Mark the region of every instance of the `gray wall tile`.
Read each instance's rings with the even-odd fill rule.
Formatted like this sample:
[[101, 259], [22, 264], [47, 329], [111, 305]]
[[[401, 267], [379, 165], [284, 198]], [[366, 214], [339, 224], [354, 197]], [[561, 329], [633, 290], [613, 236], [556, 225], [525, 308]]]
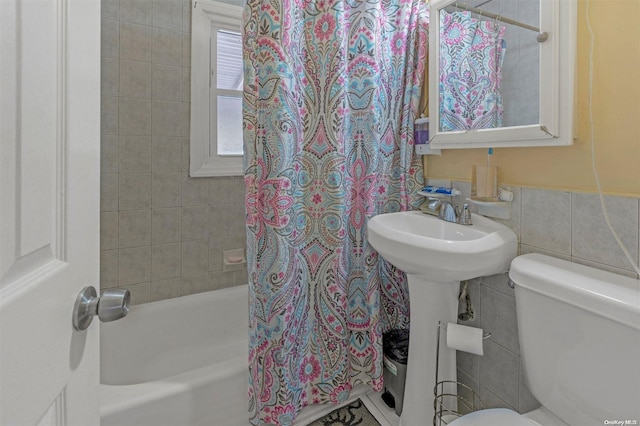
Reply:
[[515, 299], [516, 298], [491, 289], [485, 286], [481, 286], [481, 293], [482, 312], [481, 327], [486, 332], [490, 332], [492, 335], [490, 339], [503, 347], [516, 354], [520, 353], [519, 352], [518, 331], [517, 326]]
[[145, 282], [131, 285], [121, 286], [121, 288], [126, 289], [130, 291], [131, 298], [130, 303], [133, 306], [150, 302], [150, 282]]
[[181, 172], [182, 152], [182, 143], [180, 138], [162, 137], [152, 137], [152, 172]]
[[181, 294], [182, 296], [194, 294], [209, 291], [212, 289], [209, 281], [208, 274], [204, 273], [205, 274], [201, 274], [189, 276], [183, 276], [181, 284]]
[[118, 211], [118, 206], [119, 190], [118, 177], [118, 173], [101, 173], [101, 184], [100, 211]]
[[143, 246], [151, 243], [151, 209], [145, 209], [143, 210], [128, 210], [119, 212], [119, 247], [122, 248]]
[[181, 173], [152, 173], [152, 205], [154, 208], [167, 207], [174, 207], [182, 205], [182, 178]]
[[[586, 194], [574, 193], [571, 198], [572, 202], [572, 257], [634, 271], [625, 256], [608, 227], [601, 209], [600, 200], [598, 194]], [[614, 229], [634, 260], [638, 255], [638, 199], [632, 198], [605, 196], [605, 203], [609, 218]]]
[[153, 245], [151, 248], [151, 279], [155, 280], [178, 277], [181, 275], [181, 243], [171, 243], [169, 244]]
[[145, 246], [141, 247], [119, 249], [119, 283], [121, 287], [132, 284], [147, 282], [150, 280], [150, 246]]
[[208, 272], [208, 251], [209, 243], [207, 239], [198, 240], [182, 241], [182, 276], [194, 275]]
[[182, 240], [189, 240], [209, 238], [209, 207], [206, 205], [202, 206], [198, 206], [182, 207]]
[[119, 21], [108, 19], [101, 19], [101, 56], [104, 58], [119, 58]]
[[151, 86], [152, 81], [151, 64], [147, 62], [143, 62], [127, 60], [120, 60], [119, 75], [120, 80], [119, 91], [119, 96], [131, 98], [151, 99]]
[[142, 209], [151, 207], [151, 173], [119, 173], [119, 206], [120, 210], [135, 209]]
[[100, 253], [100, 287], [103, 288], [117, 286], [118, 282], [118, 250], [102, 250]]
[[152, 97], [154, 100], [171, 101], [181, 102], [183, 98], [182, 92], [183, 76], [183, 67], [157, 64], [154, 64], [152, 71]]
[[181, 135], [181, 114], [182, 102], [156, 101], [154, 100], [152, 104], [152, 112], [153, 116], [152, 125], [152, 134], [155, 136], [164, 136], [169, 137], [173, 136], [177, 137]]
[[159, 28], [153, 28], [153, 34], [152, 61], [157, 64], [182, 65], [183, 58], [182, 47], [182, 33], [180, 32]]
[[522, 229], [521, 242], [524, 244], [564, 254], [571, 255], [571, 193], [565, 192], [522, 188]]
[[101, 59], [101, 96], [119, 96], [119, 60], [117, 59], [105, 57]]
[[119, 97], [119, 131], [120, 135], [151, 135], [151, 100], [127, 98]]
[[479, 364], [479, 381], [481, 386], [491, 390], [496, 396], [504, 401], [512, 407], [518, 407], [518, 356], [490, 340], [485, 340], [484, 349], [484, 356], [480, 357]]
[[118, 115], [119, 102], [117, 97], [101, 96], [101, 135], [117, 135], [119, 130], [119, 113]]
[[122, 135], [119, 139], [119, 172], [136, 172], [140, 173], [145, 172], [151, 172], [151, 137], [147, 136], [136, 136]]
[[147, 26], [128, 23], [120, 23], [120, 59], [125, 59], [146, 62], [150, 62], [152, 58], [152, 28]]
[[150, 302], [174, 298], [180, 296], [180, 290], [181, 278], [179, 277], [167, 279], [152, 281], [150, 285]]
[[178, 31], [182, 31], [183, 15], [183, 7], [182, 0], [153, 0], [153, 26]]
[[111, 212], [101, 212], [100, 217], [100, 250], [113, 249], [118, 249], [118, 211], [113, 211]]
[[183, 206], [198, 205], [209, 205], [209, 187], [210, 183], [208, 178], [190, 178], [187, 173], [182, 173], [182, 200]]
[[119, 20], [119, 0], [101, 0], [101, 18], [106, 19]]
[[118, 134], [112, 135], [102, 135], [101, 138], [101, 173], [117, 173], [119, 168], [118, 161], [119, 161], [118, 154], [118, 147], [119, 143]]
[[234, 273], [232, 272], [212, 271], [214, 272], [209, 272], [209, 280], [212, 290], [215, 290], [230, 287], [234, 285]]
[[176, 207], [174, 208], [170, 208], [152, 209], [152, 244], [155, 244], [181, 241], [181, 207]]
[[152, 0], [120, 0], [120, 21], [147, 25], [151, 25], [152, 21], [151, 17], [152, 7]]

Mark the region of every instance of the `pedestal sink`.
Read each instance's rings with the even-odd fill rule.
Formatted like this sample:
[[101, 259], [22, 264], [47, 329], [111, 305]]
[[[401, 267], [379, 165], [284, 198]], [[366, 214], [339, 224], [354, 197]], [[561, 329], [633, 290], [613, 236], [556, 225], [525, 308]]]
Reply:
[[[436, 217], [417, 212], [399, 212], [375, 216], [368, 222], [368, 241], [382, 257], [407, 274], [410, 300], [410, 340], [403, 408], [400, 422], [401, 426], [424, 426], [432, 424], [436, 358], [436, 341], [438, 321], [455, 323], [457, 319], [458, 294], [460, 281], [483, 276], [506, 272], [512, 259], [517, 255], [517, 237], [512, 231], [503, 225], [479, 215], [472, 214], [472, 225], [468, 226], [447, 222]], [[456, 380], [455, 351], [447, 349], [441, 345], [439, 379]]]

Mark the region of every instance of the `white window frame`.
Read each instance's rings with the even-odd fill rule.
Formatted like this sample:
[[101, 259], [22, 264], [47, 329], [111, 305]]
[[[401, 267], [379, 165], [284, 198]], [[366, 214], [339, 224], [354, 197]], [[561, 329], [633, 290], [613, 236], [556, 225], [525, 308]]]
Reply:
[[[190, 177], [226, 176], [239, 176], [243, 174], [243, 156], [221, 156], [217, 154], [217, 110], [217, 96], [214, 100], [212, 96], [218, 94], [218, 90], [211, 90], [216, 81], [213, 72], [217, 72], [215, 50], [212, 44], [216, 39], [217, 30], [227, 30], [232, 32], [241, 33], [242, 29], [242, 7], [209, 0], [193, 0], [192, 8], [191, 47], [191, 100], [190, 145]], [[238, 136], [242, 139], [242, 128]]]

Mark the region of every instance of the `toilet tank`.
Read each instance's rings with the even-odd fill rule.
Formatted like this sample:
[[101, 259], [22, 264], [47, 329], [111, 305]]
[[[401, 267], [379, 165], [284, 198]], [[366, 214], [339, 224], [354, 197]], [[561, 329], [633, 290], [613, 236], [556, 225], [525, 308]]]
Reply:
[[515, 258], [511, 265], [510, 278], [514, 282], [521, 357], [528, 387], [541, 404], [569, 425], [640, 424], [640, 281], [581, 265], [538, 254], [529, 254]]

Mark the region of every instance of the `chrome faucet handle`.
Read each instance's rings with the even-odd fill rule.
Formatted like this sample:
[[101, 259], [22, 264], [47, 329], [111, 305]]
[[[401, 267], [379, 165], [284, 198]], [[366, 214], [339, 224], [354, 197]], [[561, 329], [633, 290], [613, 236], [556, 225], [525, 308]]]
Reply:
[[456, 213], [455, 209], [451, 203], [447, 201], [442, 201], [439, 214], [439, 218], [444, 220], [448, 222], [452, 222], [454, 223], [458, 222], [458, 216]]
[[468, 202], [463, 205], [463, 210], [461, 214], [459, 216], [459, 223], [462, 225], [472, 225], [471, 216], [471, 215]]

